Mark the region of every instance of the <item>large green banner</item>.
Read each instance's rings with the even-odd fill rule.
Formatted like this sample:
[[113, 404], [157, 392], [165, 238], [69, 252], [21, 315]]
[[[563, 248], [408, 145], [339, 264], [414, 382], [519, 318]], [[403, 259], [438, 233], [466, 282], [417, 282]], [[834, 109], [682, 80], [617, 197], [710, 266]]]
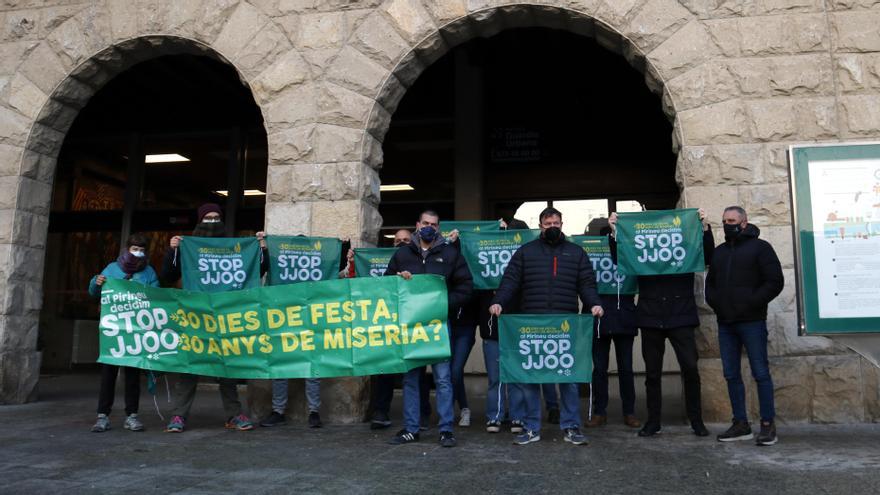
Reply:
[[266, 240], [270, 258], [269, 269], [269, 285], [282, 285], [309, 281], [313, 282], [338, 278], [342, 244], [339, 239], [322, 237], [290, 236], [267, 236]]
[[590, 383], [592, 378], [592, 361], [593, 319], [592, 315], [575, 314], [536, 315], [502, 314], [499, 318], [499, 342], [501, 379], [502, 383]]
[[182, 239], [180, 246], [181, 266], [183, 288], [188, 290], [213, 293], [257, 287], [261, 286], [260, 273], [260, 251], [259, 242], [255, 237], [239, 238], [215, 238], [187, 236]]
[[701, 272], [705, 270], [703, 247], [703, 231], [697, 208], [626, 213], [619, 213], [616, 234], [619, 270], [628, 275], [659, 275]]
[[208, 293], [146, 287], [129, 281], [110, 279], [101, 288], [100, 363], [154, 370], [221, 377], [261, 379], [353, 376], [404, 372], [415, 367], [431, 364], [450, 358], [450, 347], [446, 321], [447, 313], [446, 284], [441, 276], [417, 275], [408, 281], [395, 277], [332, 280], [220, 293]]
[[398, 248], [358, 248], [354, 250], [355, 272], [356, 276], [361, 277], [380, 277], [384, 275], [391, 258]]
[[596, 274], [598, 294], [617, 295], [615, 294], [627, 295], [636, 294], [638, 290], [637, 276], [628, 276], [620, 272], [617, 265], [613, 263], [608, 238], [604, 236], [590, 236], [581, 235], [569, 237], [570, 241], [582, 247], [591, 260], [593, 269]]
[[514, 252], [522, 245], [537, 238], [541, 232], [537, 230], [500, 230], [498, 231], [470, 232], [462, 232], [460, 239], [462, 252], [471, 272], [473, 279], [474, 289], [498, 289], [504, 272]]
[[441, 233], [442, 237], [448, 237], [453, 230], [458, 230], [460, 234], [467, 232], [477, 232], [496, 231], [501, 230], [500, 223], [497, 219], [490, 221], [442, 221], [440, 225]]

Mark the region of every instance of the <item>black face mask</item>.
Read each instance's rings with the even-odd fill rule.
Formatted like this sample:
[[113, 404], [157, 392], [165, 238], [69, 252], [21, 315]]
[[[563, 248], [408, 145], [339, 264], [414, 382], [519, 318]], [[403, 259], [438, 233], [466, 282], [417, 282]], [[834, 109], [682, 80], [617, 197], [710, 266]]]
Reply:
[[723, 228], [726, 239], [736, 239], [743, 230], [740, 224], [724, 224]]
[[222, 221], [213, 223], [200, 222], [194, 229], [192, 235], [198, 237], [225, 237], [225, 226]]
[[558, 227], [549, 227], [543, 231], [542, 236], [544, 240], [550, 244], [556, 244], [561, 241], [563, 235], [561, 229]]

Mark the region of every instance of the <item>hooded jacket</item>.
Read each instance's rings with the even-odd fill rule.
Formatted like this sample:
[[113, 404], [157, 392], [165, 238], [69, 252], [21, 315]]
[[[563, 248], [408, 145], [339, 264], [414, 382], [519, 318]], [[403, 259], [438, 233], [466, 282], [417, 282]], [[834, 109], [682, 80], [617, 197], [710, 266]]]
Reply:
[[[148, 263], [143, 270], [134, 273], [131, 278], [131, 281], [140, 283], [146, 286], [159, 287], [159, 281], [153, 268]], [[106, 266], [100, 274], [109, 279], [125, 279], [126, 274], [120, 266], [118, 262], [114, 261]], [[101, 289], [96, 283], [97, 275], [90, 280], [88, 292], [93, 297], [99, 297]]]
[[512, 256], [493, 300], [493, 304], [500, 304], [506, 313], [514, 304], [524, 314], [555, 314], [579, 312], [578, 295], [587, 310], [594, 306], [601, 306], [601, 301], [598, 295], [595, 274], [588, 256], [582, 248], [566, 240], [564, 236], [557, 244], [550, 244], [542, 237], [522, 245]]
[[766, 320], [768, 304], [783, 291], [784, 278], [780, 262], [772, 246], [767, 242], [759, 238], [760, 230], [752, 224], [747, 224], [746, 228], [736, 237], [728, 239], [715, 249], [706, 283], [706, 302], [715, 312], [720, 323], [729, 323]]
[[470, 300], [473, 294], [473, 286], [472, 277], [465, 261], [459, 250], [439, 237], [434, 242], [426, 251], [423, 256], [419, 237], [417, 233], [411, 242], [400, 246], [390, 259], [385, 276], [392, 276], [404, 271], [414, 274], [431, 274], [444, 276], [448, 292], [448, 305], [449, 323], [457, 320], [464, 307]]

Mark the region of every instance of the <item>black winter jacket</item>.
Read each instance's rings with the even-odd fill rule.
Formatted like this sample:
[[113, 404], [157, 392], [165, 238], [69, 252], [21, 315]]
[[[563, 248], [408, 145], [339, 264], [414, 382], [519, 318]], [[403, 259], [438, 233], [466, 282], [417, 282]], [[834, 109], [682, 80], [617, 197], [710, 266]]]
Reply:
[[600, 318], [595, 319], [594, 326], [596, 330], [596, 336], [623, 335], [637, 336], [638, 332], [634, 295], [620, 295], [618, 300], [618, 295], [600, 295], [604, 312], [604, 315]]
[[759, 238], [760, 230], [752, 224], [747, 224], [746, 228], [734, 239], [719, 245], [715, 250], [706, 283], [706, 301], [714, 310], [720, 323], [767, 320], [767, 306], [783, 290], [784, 278], [780, 262], [772, 246], [767, 242]]
[[442, 241], [436, 243], [429, 248], [426, 257], [422, 257], [418, 236], [415, 236], [412, 242], [399, 247], [392, 257], [386, 270], [385, 276], [397, 275], [401, 271], [408, 271], [414, 275], [419, 274], [431, 274], [440, 275], [445, 278], [448, 291], [448, 308], [450, 325], [457, 320], [465, 305], [471, 300], [473, 293], [473, 282], [468, 266], [458, 250], [452, 245]]
[[[694, 292], [695, 286], [695, 278], [693, 273], [674, 275], [638, 276], [639, 295], [637, 309], [637, 324], [640, 329], [657, 328], [662, 329], [700, 326]], [[711, 261], [714, 251], [714, 238], [710, 227], [703, 233], [704, 262], [708, 265]], [[613, 261], [617, 264], [617, 242], [612, 238], [610, 242]]]
[[505, 312], [515, 305], [523, 314], [555, 314], [579, 312], [578, 297], [579, 295], [587, 312], [590, 308], [602, 304], [597, 292], [596, 277], [588, 256], [581, 247], [564, 239], [556, 245], [552, 245], [539, 238], [523, 245], [514, 253], [506, 269], [500, 285], [493, 299], [493, 303], [500, 304]]

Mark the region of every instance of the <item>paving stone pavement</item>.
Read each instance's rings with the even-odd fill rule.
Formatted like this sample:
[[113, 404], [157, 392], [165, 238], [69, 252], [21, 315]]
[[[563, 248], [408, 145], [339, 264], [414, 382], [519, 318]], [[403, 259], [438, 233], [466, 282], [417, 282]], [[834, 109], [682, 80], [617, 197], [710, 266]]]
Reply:
[[458, 448], [440, 448], [436, 427], [423, 434], [420, 443], [394, 447], [385, 443], [395, 430], [370, 431], [367, 425], [330, 425], [314, 430], [299, 421], [280, 427], [243, 432], [224, 431], [217, 393], [208, 387], [201, 388], [186, 433], [166, 434], [147, 394], [141, 401], [141, 416], [148, 429], [140, 434], [122, 430], [122, 412], [114, 412], [112, 430], [101, 434], [90, 433], [98, 378], [90, 375], [70, 375], [42, 380], [40, 403], [0, 407], [0, 493], [189, 493], [500, 493], [647, 493], [656, 494], [755, 493], [802, 494], [809, 493], [880, 493], [880, 429], [875, 425], [780, 425], [780, 444], [762, 449], [749, 442], [722, 444], [713, 440], [727, 425], [710, 425], [713, 437], [697, 439], [684, 424], [668, 424], [658, 438], [640, 439], [633, 430], [615, 422], [599, 429], [588, 430], [591, 445], [576, 447], [564, 442], [556, 426], [545, 425], [542, 442], [523, 447], [513, 445], [510, 433], [487, 434], [476, 420], [471, 428], [457, 428]]

